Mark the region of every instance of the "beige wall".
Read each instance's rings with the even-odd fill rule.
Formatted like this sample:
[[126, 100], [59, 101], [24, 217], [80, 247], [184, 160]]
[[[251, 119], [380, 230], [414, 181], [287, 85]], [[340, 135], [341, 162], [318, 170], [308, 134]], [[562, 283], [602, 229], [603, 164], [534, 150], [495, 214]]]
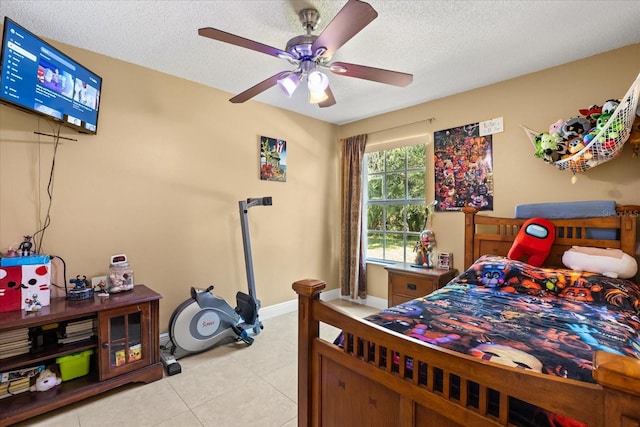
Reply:
[[[253, 207], [249, 213], [257, 292], [264, 307], [292, 300], [295, 296], [290, 283], [304, 277], [320, 277], [337, 287], [337, 264], [331, 260], [339, 250], [338, 238], [339, 204], [337, 173], [336, 126], [252, 101], [238, 105], [229, 103], [230, 94], [104, 56], [56, 43], [62, 50], [102, 76], [104, 81], [97, 136], [87, 136], [62, 128], [63, 136], [78, 138], [78, 142], [63, 141], [57, 151], [51, 223], [44, 236], [43, 252], [65, 258], [68, 280], [79, 274], [89, 277], [105, 273], [111, 254], [126, 253], [134, 270], [136, 283], [145, 283], [163, 295], [161, 303], [161, 329], [165, 330], [171, 313], [178, 304], [189, 297], [189, 287], [216, 285], [216, 293], [235, 306], [235, 293], [247, 287], [238, 206], [238, 201], [250, 197], [273, 196], [273, 207]], [[46, 189], [53, 151], [52, 138], [35, 135], [33, 131], [52, 132], [50, 122], [1, 104], [0, 109], [0, 247], [2, 251], [39, 228], [38, 219], [44, 217], [47, 205]], [[259, 180], [259, 139], [261, 135], [286, 139], [288, 167], [286, 184]]]
[[[502, 116], [506, 131], [494, 136], [495, 214], [509, 217], [518, 203], [576, 200], [614, 199], [622, 203], [640, 203], [640, 159], [631, 159], [630, 147], [626, 147], [621, 158], [584, 173], [573, 186], [568, 172], [561, 172], [533, 157], [532, 148], [520, 125], [542, 131], [556, 119], [578, 114], [576, 110], [612, 97], [622, 97], [640, 70], [640, 44], [548, 70], [339, 127], [251, 101], [237, 106], [228, 102], [230, 94], [90, 52], [54, 43], [104, 77], [98, 136], [86, 136], [62, 129], [63, 135], [79, 140], [60, 144], [57, 155], [51, 225], [45, 235], [43, 252], [60, 255], [68, 262], [68, 279], [80, 273], [89, 276], [105, 273], [110, 255], [124, 251], [129, 257], [138, 283], [146, 283], [162, 294], [160, 327], [164, 330], [172, 310], [188, 296], [189, 286], [217, 285], [216, 292], [233, 304], [235, 292], [246, 288], [237, 201], [248, 197], [273, 196], [274, 206], [253, 208], [249, 214], [258, 295], [264, 307], [292, 300], [291, 282], [308, 276], [326, 280], [330, 288], [337, 288], [339, 243], [338, 138], [368, 133], [373, 144], [424, 134], [430, 142], [434, 131]], [[52, 132], [49, 122], [5, 106], [0, 106], [0, 251], [38, 228], [38, 218], [44, 218], [47, 205], [46, 189], [53, 149], [52, 138], [33, 135], [33, 131]], [[258, 180], [259, 135], [282, 138], [288, 141], [288, 175], [286, 184]], [[436, 213], [434, 223], [439, 249], [453, 252], [456, 267], [462, 269], [462, 213]], [[369, 265], [370, 295], [386, 299], [386, 273], [381, 266]], [[433, 195], [433, 173], [427, 172], [428, 195]]]
[[[620, 158], [599, 166], [580, 175], [575, 185], [570, 182], [571, 172], [560, 171], [538, 159], [534, 158], [531, 144], [520, 126], [524, 125], [538, 131], [547, 130], [550, 124], [558, 119], [579, 115], [578, 110], [611, 98], [622, 98], [640, 71], [640, 43], [589, 58], [405, 109], [341, 126], [338, 132], [339, 138], [365, 133], [370, 134], [378, 142], [427, 134], [432, 141], [432, 132], [498, 117], [504, 117], [504, 132], [493, 136], [493, 154], [495, 186], [494, 215], [513, 216], [514, 205], [526, 203], [614, 199], [622, 204], [640, 204], [640, 158], [632, 159], [630, 143], [626, 145]], [[434, 215], [433, 225], [439, 250], [453, 252], [455, 265], [459, 270], [463, 268], [463, 214], [456, 212], [439, 212]], [[387, 290], [386, 271], [378, 265], [368, 265], [368, 280], [370, 295], [386, 298]], [[427, 199], [433, 199], [434, 189], [433, 173], [430, 169], [427, 173]], [[428, 157], [433, 156], [433, 147], [428, 145]]]

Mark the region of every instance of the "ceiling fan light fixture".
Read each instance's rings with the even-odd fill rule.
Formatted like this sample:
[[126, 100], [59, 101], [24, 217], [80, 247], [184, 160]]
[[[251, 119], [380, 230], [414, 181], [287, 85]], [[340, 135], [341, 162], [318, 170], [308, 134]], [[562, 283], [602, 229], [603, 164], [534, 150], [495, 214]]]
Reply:
[[317, 70], [315, 70], [308, 74], [307, 78], [307, 82], [308, 88], [311, 93], [320, 93], [325, 91], [329, 84], [328, 77], [323, 73]]
[[319, 91], [315, 92], [313, 91], [309, 91], [309, 103], [313, 104], [317, 104], [323, 102], [328, 99], [328, 94], [324, 91]]
[[300, 81], [299, 75], [296, 73], [292, 73], [277, 81], [277, 83], [280, 88], [287, 96], [291, 97], [299, 85]]

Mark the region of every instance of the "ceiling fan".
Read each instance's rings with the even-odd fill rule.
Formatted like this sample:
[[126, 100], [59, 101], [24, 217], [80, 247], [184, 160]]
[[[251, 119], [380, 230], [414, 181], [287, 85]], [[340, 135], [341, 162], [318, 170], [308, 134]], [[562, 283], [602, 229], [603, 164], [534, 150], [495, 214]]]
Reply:
[[276, 48], [210, 27], [198, 29], [198, 35], [285, 59], [297, 68], [280, 72], [272, 76], [230, 99], [231, 103], [242, 103], [272, 87], [277, 85], [290, 97], [301, 82], [306, 79], [309, 92], [309, 102], [318, 104], [320, 108], [334, 105], [336, 101], [329, 85], [328, 76], [320, 70], [328, 70], [338, 75], [363, 79], [401, 87], [406, 86], [412, 82], [414, 75], [388, 70], [342, 62], [330, 62], [334, 53], [378, 16], [377, 12], [368, 3], [357, 0], [350, 0], [318, 36], [311, 34], [316, 28], [321, 16], [317, 10], [311, 8], [300, 11], [299, 16], [303, 26], [307, 33], [288, 40], [285, 50]]

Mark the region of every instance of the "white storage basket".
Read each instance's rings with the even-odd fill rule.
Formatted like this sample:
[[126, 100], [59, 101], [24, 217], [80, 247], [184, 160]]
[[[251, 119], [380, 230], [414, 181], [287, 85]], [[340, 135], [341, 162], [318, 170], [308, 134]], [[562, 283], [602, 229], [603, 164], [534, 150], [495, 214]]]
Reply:
[[[613, 159], [617, 157], [621, 154], [624, 144], [629, 138], [636, 113], [640, 91], [640, 74], [639, 74], [608, 121], [588, 145], [578, 152], [569, 157], [550, 163], [561, 170], [570, 169], [573, 173], [582, 172]], [[615, 138], [600, 138], [609, 134], [609, 129], [614, 123], [618, 125], [618, 119], [622, 124], [622, 130], [616, 133]], [[535, 137], [540, 133], [522, 126], [535, 149]]]

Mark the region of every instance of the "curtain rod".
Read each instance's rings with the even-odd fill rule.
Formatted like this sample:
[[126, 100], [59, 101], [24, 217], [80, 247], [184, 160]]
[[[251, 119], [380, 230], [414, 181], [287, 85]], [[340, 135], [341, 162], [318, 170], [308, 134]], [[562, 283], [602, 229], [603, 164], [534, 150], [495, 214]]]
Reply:
[[426, 122], [428, 121], [430, 125], [434, 120], [435, 122], [435, 117], [431, 117], [431, 118], [424, 119], [412, 122], [399, 125], [389, 128], [379, 130], [367, 133], [370, 135], [400, 128], [419, 123]]

